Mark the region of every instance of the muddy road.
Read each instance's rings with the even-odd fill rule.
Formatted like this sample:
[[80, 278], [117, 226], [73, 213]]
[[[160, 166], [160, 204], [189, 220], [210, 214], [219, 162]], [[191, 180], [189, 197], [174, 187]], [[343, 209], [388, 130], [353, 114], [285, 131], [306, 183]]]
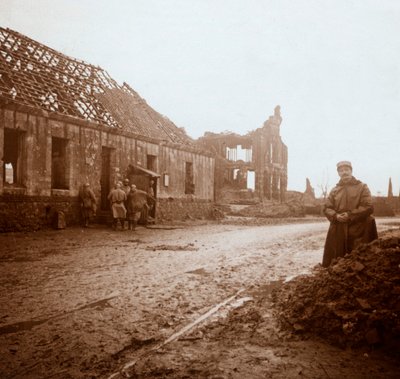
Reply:
[[[346, 351], [329, 346], [320, 341], [302, 341], [277, 330], [270, 304], [270, 293], [273, 286], [300, 274], [307, 273], [321, 261], [323, 244], [328, 224], [323, 221], [309, 221], [281, 225], [251, 226], [218, 224], [162, 226], [147, 229], [139, 227], [135, 232], [117, 232], [101, 227], [85, 229], [71, 228], [60, 231], [42, 231], [28, 234], [14, 233], [0, 235], [0, 378], [120, 378], [124, 377], [215, 378], [285, 378], [298, 376], [316, 378], [355, 377], [395, 377], [400, 373], [393, 362], [372, 352]], [[378, 221], [380, 230], [399, 226], [398, 218]]]

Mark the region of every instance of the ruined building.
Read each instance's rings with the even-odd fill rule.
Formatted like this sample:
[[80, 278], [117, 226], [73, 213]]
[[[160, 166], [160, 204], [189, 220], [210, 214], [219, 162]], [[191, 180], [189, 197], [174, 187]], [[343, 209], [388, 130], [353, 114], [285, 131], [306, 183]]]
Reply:
[[195, 216], [207, 216], [211, 210], [214, 194], [214, 158], [212, 153], [196, 146], [184, 131], [153, 109], [127, 84], [119, 85], [101, 68], [69, 57], [12, 30], [0, 27], [0, 230], [13, 230], [27, 227], [32, 228], [48, 223], [55, 211], [64, 211], [69, 224], [79, 220], [78, 194], [82, 184], [89, 182], [99, 201], [99, 214], [107, 213], [109, 208], [107, 196], [114, 182], [128, 176], [141, 189], [147, 190], [151, 184], [158, 200], [154, 215], [166, 218], [184, 217], [188, 214]]
[[288, 152], [287, 147], [282, 141], [280, 134], [280, 127], [282, 120], [279, 106], [276, 106], [273, 117], [272, 115], [261, 127], [242, 136], [234, 133], [207, 133], [199, 140], [199, 144], [213, 151], [216, 155], [215, 195], [217, 201], [222, 199], [230, 190], [250, 194], [259, 200], [273, 200], [281, 202], [285, 201], [287, 186], [287, 172]]

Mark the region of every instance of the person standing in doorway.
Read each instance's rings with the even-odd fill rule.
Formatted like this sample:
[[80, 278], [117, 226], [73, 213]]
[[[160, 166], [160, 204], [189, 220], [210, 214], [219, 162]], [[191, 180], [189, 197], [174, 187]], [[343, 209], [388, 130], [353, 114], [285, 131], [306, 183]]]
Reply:
[[149, 186], [147, 192], [148, 196], [147, 198], [147, 202], [148, 208], [145, 216], [147, 221], [152, 221], [153, 219], [155, 206], [156, 204], [155, 193], [154, 186], [155, 188], [155, 183], [153, 179], [151, 179], [149, 183]]

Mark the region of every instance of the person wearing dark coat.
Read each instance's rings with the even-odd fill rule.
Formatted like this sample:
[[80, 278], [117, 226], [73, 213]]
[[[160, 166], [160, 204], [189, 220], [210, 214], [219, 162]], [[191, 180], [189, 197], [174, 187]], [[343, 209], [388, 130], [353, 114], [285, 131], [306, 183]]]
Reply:
[[109, 193], [108, 198], [111, 204], [111, 208], [114, 222], [113, 223], [113, 229], [116, 230], [118, 229], [118, 224], [120, 224], [123, 230], [124, 225], [124, 221], [126, 217], [126, 209], [124, 203], [127, 198], [126, 194], [121, 188], [123, 183], [117, 182], [114, 189]]
[[147, 202], [148, 194], [144, 191], [136, 189], [136, 185], [132, 185], [130, 191], [128, 195], [127, 201], [128, 229], [133, 231], [136, 229], [137, 221], [139, 220], [141, 213], [144, 209], [147, 210], [148, 206]]
[[90, 188], [90, 184], [86, 183], [83, 187], [79, 194], [80, 198], [82, 214], [83, 222], [85, 227], [89, 226], [90, 219], [92, 218], [96, 211], [96, 198], [93, 192]]
[[336, 186], [331, 191], [324, 206], [324, 213], [330, 222], [330, 224], [325, 244], [322, 265], [324, 267], [328, 267], [335, 258], [341, 257], [350, 252], [361, 243], [368, 243], [378, 238], [377, 230], [375, 220], [372, 216], [373, 210], [371, 193], [367, 185], [358, 180], [352, 176], [352, 164], [348, 161], [342, 161], [337, 164], [337, 169], [340, 179]]

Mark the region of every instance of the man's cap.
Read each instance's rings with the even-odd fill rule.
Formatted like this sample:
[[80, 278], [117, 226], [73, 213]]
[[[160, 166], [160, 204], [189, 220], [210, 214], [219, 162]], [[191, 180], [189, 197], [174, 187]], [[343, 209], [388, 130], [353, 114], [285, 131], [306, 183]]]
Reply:
[[124, 183], [129, 183], [129, 179], [124, 179]]
[[346, 166], [351, 168], [352, 170], [352, 165], [350, 161], [341, 161], [337, 163], [337, 169], [338, 169], [343, 166]]
[[85, 187], [89, 187], [91, 185], [89, 183], [85, 183], [84, 185]]
[[136, 189], [137, 188], [136, 185], [132, 184], [131, 187], [132, 189]]

